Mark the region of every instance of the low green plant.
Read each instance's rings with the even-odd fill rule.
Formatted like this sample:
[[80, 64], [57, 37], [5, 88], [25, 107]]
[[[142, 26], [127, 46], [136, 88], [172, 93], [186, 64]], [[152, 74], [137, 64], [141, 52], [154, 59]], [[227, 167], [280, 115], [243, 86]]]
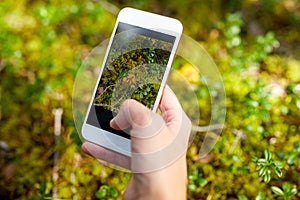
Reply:
[[283, 168], [283, 164], [280, 162], [276, 160], [272, 160], [272, 158], [271, 153], [269, 149], [266, 149], [264, 152], [264, 158], [252, 157], [252, 161], [257, 164], [258, 168], [259, 166], [258, 172], [258, 176], [263, 178], [264, 182], [269, 183], [271, 179], [271, 174], [272, 172], [276, 174], [278, 177], [282, 177], [282, 173], [281, 169]]
[[280, 199], [287, 200], [291, 198], [289, 197], [296, 195], [298, 191], [295, 187], [291, 187], [291, 185], [287, 183], [284, 183], [282, 187], [282, 188], [275, 186], [271, 186], [272, 193], [273, 191], [275, 195], [276, 194], [279, 198]]

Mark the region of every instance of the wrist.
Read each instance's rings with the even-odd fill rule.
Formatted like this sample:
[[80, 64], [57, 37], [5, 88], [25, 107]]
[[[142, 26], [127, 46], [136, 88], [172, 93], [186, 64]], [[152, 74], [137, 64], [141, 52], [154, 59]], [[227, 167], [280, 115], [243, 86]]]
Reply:
[[125, 200], [154, 200], [152, 199], [167, 200], [171, 199], [174, 200], [186, 200], [187, 182], [187, 172], [185, 158], [180, 158], [176, 163], [158, 171], [150, 173], [139, 174], [137, 173], [133, 174], [131, 179], [125, 192], [123, 198]]

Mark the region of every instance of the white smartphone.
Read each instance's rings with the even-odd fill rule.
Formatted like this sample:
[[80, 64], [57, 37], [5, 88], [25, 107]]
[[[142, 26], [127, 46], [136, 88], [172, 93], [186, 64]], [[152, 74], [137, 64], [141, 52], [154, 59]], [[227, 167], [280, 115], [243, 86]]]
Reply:
[[86, 140], [116, 152], [129, 156], [131, 155], [130, 140], [130, 135], [128, 130], [115, 130], [110, 127], [109, 122], [117, 113], [121, 103], [128, 98], [134, 99], [142, 103], [156, 113], [172, 62], [183, 28], [181, 23], [175, 19], [131, 8], [124, 8], [119, 12], [116, 22], [104, 59], [98, 80], [91, 99], [82, 128], [82, 136]]

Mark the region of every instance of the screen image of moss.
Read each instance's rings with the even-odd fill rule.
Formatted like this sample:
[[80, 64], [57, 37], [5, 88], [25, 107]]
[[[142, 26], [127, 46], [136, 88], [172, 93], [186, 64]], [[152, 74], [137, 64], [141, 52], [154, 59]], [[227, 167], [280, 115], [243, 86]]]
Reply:
[[[114, 112], [117, 112], [121, 103], [128, 98], [134, 99], [142, 103], [151, 109], [155, 102], [158, 91], [159, 91], [160, 83], [163, 78], [172, 46], [172, 44], [167, 42], [142, 35], [134, 34], [127, 32], [125, 35], [114, 40], [105, 65], [100, 82], [98, 86], [94, 101], [94, 105], [103, 107]], [[117, 100], [112, 100], [112, 98]]]

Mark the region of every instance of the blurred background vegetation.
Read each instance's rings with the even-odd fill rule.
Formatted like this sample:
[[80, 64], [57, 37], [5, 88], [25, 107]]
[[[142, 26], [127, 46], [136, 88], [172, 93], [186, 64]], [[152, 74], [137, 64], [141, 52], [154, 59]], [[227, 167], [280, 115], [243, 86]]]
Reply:
[[[203, 158], [198, 157], [199, 146], [196, 137], [188, 152], [189, 176], [188, 199], [300, 199], [300, 193], [300, 31], [300, 0], [294, 0], [189, 0], [183, 1], [152, 0], [89, 1], [85, 0], [23, 0], [15, 1], [5, 0], [0, 2], [0, 65], [1, 83], [0, 170], [0, 199], [120, 199], [130, 175], [101, 165], [95, 160], [83, 154], [80, 149], [80, 142], [74, 124], [72, 113], [72, 89], [77, 70], [91, 49], [110, 36], [118, 10], [126, 6], [137, 8], [177, 18], [183, 23], [185, 34], [195, 39], [208, 51], [215, 61], [222, 75], [226, 91], [227, 115], [225, 127], [213, 151]], [[209, 94], [200, 76], [191, 78], [201, 106], [201, 125], [205, 125], [210, 119], [209, 106], [205, 106], [208, 102]], [[189, 64], [181, 64], [175, 60], [176, 66], [180, 73], [189, 79]], [[59, 122], [62, 110], [62, 127], [54, 127], [55, 116]]]

